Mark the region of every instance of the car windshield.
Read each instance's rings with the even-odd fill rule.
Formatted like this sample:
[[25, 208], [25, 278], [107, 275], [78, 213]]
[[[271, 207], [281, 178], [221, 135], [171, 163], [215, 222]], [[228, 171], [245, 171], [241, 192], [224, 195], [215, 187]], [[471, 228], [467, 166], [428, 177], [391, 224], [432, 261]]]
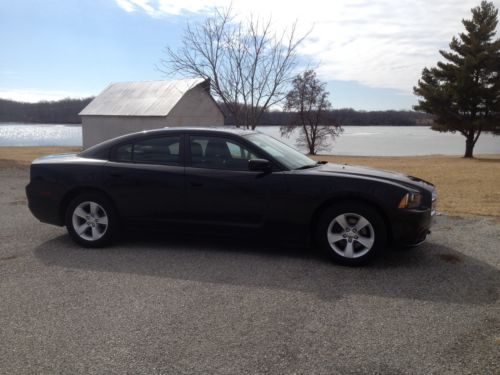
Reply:
[[291, 169], [303, 169], [317, 165], [316, 161], [313, 160], [298, 151], [278, 140], [272, 137], [262, 133], [253, 133], [243, 136], [248, 140], [260, 148], [264, 150], [273, 157], [288, 168]]

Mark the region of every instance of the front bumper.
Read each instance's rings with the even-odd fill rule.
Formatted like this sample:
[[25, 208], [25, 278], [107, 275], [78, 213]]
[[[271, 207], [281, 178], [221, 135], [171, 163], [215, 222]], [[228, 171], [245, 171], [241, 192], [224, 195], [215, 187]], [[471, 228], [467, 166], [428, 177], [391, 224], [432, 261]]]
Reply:
[[435, 209], [431, 209], [419, 210], [416, 209], [412, 210], [403, 210], [399, 211], [393, 221], [392, 230], [393, 245], [411, 246], [415, 246], [425, 241], [431, 231], [430, 230], [434, 222], [435, 214]]

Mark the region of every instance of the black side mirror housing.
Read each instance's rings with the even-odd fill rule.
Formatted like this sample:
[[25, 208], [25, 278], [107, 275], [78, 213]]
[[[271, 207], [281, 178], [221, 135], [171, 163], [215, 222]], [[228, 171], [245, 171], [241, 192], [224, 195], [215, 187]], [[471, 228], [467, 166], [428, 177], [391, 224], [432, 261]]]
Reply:
[[270, 172], [272, 168], [271, 163], [269, 160], [265, 159], [250, 159], [248, 162], [248, 170], [251, 171], [266, 172]]

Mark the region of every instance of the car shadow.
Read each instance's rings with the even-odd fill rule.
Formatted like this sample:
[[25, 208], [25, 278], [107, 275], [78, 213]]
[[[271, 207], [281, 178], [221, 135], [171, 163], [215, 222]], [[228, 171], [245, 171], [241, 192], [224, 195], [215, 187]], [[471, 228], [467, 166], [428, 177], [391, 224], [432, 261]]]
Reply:
[[337, 265], [318, 252], [299, 246], [292, 246], [255, 239], [225, 238], [213, 236], [162, 235], [146, 233], [129, 235], [127, 239], [111, 247], [102, 249], [85, 249], [75, 245], [66, 234], [50, 240], [35, 248], [35, 256], [47, 266], [107, 272], [127, 273], [200, 282], [274, 289], [312, 293], [325, 300], [332, 301], [341, 299], [350, 295], [362, 295], [457, 304], [478, 305], [494, 303], [498, 297], [497, 289], [500, 281], [500, 272], [491, 265], [447, 247], [431, 242], [425, 243], [417, 248], [387, 251], [369, 266], [353, 268]]

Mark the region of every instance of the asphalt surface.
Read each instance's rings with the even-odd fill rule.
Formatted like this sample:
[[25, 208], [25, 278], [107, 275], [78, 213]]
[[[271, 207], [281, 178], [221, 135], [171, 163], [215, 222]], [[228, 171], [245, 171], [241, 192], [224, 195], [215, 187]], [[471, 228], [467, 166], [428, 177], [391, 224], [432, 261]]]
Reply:
[[500, 374], [500, 224], [485, 218], [438, 217], [431, 240], [416, 249], [389, 252], [367, 268], [349, 268], [335, 265], [314, 251], [244, 240], [189, 236], [135, 235], [107, 249], [91, 250], [79, 248], [70, 241], [64, 229], [39, 223], [29, 214], [23, 190], [28, 178], [26, 169], [0, 168], [0, 374], [91, 374], [95, 373], [202, 374]]

